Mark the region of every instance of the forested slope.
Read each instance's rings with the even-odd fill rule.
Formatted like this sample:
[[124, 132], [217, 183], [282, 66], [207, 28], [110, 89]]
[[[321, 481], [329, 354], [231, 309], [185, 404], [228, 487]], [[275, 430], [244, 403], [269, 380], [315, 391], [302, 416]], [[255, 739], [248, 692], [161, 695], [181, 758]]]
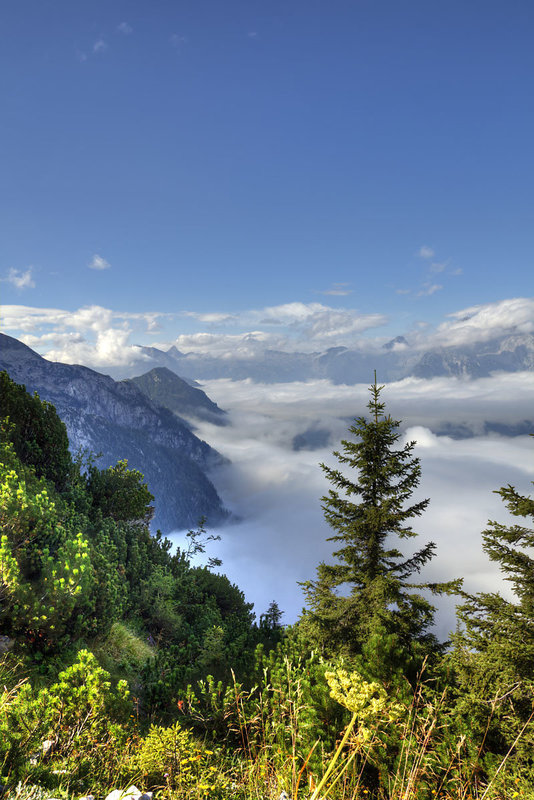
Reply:
[[0, 488], [0, 779], [10, 800], [107, 795], [107, 790], [135, 783], [169, 798], [278, 798], [282, 790], [295, 798], [403, 800], [440, 798], [530, 798], [534, 781], [534, 621], [533, 500], [508, 486], [499, 491], [518, 525], [491, 523], [483, 535], [484, 550], [500, 564], [515, 593], [513, 602], [493, 592], [471, 597], [459, 584], [425, 584], [427, 592], [460, 591], [459, 627], [451, 648], [437, 641], [431, 630], [433, 608], [423, 582], [411, 580], [435, 554], [431, 541], [406, 558], [393, 538], [412, 539], [411, 520], [423, 516], [427, 501], [410, 502], [421, 472], [411, 444], [398, 446], [398, 422], [388, 416], [375, 383], [368, 413], [357, 419], [339, 453], [340, 470], [324, 469], [333, 487], [323, 504], [337, 543], [335, 563], [319, 565], [316, 581], [307, 583], [308, 606], [299, 624], [283, 629], [276, 602], [256, 621], [240, 590], [209, 565], [194, 568], [189, 560], [210, 545], [204, 530], [191, 531], [189, 552], [172, 552], [170, 542], [148, 530], [152, 499], [141, 475], [122, 462], [100, 471], [90, 459], [83, 464], [72, 461], [65, 428], [53, 408], [0, 373], [2, 405]]

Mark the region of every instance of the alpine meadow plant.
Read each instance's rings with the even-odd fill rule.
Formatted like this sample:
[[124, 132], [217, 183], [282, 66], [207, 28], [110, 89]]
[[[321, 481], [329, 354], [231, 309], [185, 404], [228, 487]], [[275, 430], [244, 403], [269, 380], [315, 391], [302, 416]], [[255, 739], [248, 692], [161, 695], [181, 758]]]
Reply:
[[177, 723], [167, 727], [152, 725], [145, 739], [140, 742], [135, 762], [138, 766], [143, 785], [165, 790], [174, 798], [195, 798], [218, 797], [228, 789], [228, 780], [223, 771], [214, 764], [214, 752], [195, 739], [190, 732]]

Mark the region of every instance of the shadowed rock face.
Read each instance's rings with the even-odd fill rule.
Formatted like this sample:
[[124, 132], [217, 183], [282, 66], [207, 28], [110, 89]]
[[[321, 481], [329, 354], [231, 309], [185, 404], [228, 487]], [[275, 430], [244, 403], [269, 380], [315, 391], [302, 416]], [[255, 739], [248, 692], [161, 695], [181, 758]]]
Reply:
[[166, 367], [157, 367], [143, 375], [124, 381], [126, 383], [132, 382], [155, 404], [166, 408], [178, 416], [187, 418], [192, 421], [198, 420], [207, 421], [217, 425], [224, 425], [228, 423], [226, 413], [199, 388], [193, 386]]
[[67, 428], [71, 450], [75, 452], [82, 448], [101, 455], [97, 462], [99, 467], [106, 467], [125, 457], [131, 468], [139, 469], [144, 475], [150, 490], [155, 495], [155, 514], [153, 526], [164, 531], [195, 526], [203, 515], [211, 525], [221, 521], [227, 514], [213, 485], [206, 474], [209, 469], [222, 462], [222, 457], [206, 443], [195, 436], [187, 423], [168, 410], [157, 406], [132, 382], [116, 382], [110, 377], [81, 366], [50, 362], [13, 338], [0, 334], [0, 369], [5, 369], [14, 380], [53, 404]]

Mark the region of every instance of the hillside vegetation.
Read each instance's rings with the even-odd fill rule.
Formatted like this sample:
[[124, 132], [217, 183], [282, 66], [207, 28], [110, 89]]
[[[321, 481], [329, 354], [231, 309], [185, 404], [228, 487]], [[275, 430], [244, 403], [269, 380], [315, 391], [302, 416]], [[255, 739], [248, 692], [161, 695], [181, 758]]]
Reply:
[[[29, 393], [0, 372], [2, 408], [0, 486], [0, 789], [11, 800], [108, 795], [109, 790], [134, 784], [163, 798], [261, 798], [277, 800], [283, 791], [291, 798], [406, 800], [534, 797], [534, 562], [532, 558], [534, 501], [507, 485], [498, 492], [518, 523], [508, 527], [492, 521], [483, 535], [483, 547], [512, 583], [514, 602], [495, 594], [467, 595], [460, 582], [426, 584], [414, 579], [436, 552], [431, 541], [407, 557], [400, 545], [416, 535], [411, 524], [424, 514], [427, 501], [411, 502], [421, 472], [412, 444], [399, 447], [398, 422], [387, 416], [378, 385], [372, 386], [368, 414], [357, 419], [337, 454], [341, 469], [324, 468], [333, 488], [322, 501], [337, 547], [334, 564], [319, 564], [316, 579], [306, 584], [307, 608], [298, 624], [284, 628], [275, 602], [257, 622], [241, 591], [217, 570], [217, 561], [193, 567], [190, 557], [204, 553], [210, 542], [202, 524], [189, 534], [189, 550], [173, 550], [168, 540], [149, 531], [153, 499], [140, 474], [124, 462], [99, 470], [90, 455], [70, 456], [66, 431], [52, 406]], [[434, 609], [429, 598], [445, 591], [459, 596], [458, 626], [451, 645], [438, 642], [432, 631]]]

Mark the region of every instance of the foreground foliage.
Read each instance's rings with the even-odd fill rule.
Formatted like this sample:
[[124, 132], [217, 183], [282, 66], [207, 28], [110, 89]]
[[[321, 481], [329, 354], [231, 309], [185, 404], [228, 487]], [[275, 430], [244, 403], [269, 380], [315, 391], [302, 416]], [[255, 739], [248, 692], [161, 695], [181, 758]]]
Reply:
[[[1, 379], [3, 418], [0, 445], [0, 778], [10, 800], [44, 800], [48, 797], [105, 796], [109, 790], [134, 784], [175, 800], [236, 797], [277, 800], [283, 790], [291, 799], [453, 800], [534, 798], [534, 592], [533, 531], [525, 525], [491, 523], [483, 535], [484, 549], [501, 566], [515, 593], [513, 602], [493, 593], [464, 595], [453, 649], [447, 654], [429, 631], [433, 608], [410, 579], [434, 554], [430, 544], [406, 560], [387, 537], [412, 537], [410, 520], [424, 511], [427, 501], [406, 506], [421, 472], [411, 444], [396, 449], [398, 423], [385, 416], [377, 385], [373, 385], [369, 419], [361, 417], [351, 431], [358, 441], [345, 443], [341, 464], [357, 470], [357, 479], [326, 469], [335, 488], [323, 502], [340, 547], [337, 565], [320, 567], [317, 582], [308, 584], [310, 604], [299, 625], [283, 629], [275, 602], [257, 623], [241, 592], [213, 567], [192, 567], [191, 555], [203, 553], [208, 538], [202, 526], [190, 534], [189, 550], [172, 552], [170, 542], [148, 530], [152, 499], [140, 473], [128, 470], [126, 462], [99, 472], [90, 459], [71, 458], [62, 426], [52, 407], [27, 394], [4, 374]], [[511, 514], [523, 521], [534, 517], [534, 501], [509, 486], [499, 491]], [[349, 583], [350, 595], [339, 594], [336, 588]], [[459, 590], [458, 583], [433, 589]]]

